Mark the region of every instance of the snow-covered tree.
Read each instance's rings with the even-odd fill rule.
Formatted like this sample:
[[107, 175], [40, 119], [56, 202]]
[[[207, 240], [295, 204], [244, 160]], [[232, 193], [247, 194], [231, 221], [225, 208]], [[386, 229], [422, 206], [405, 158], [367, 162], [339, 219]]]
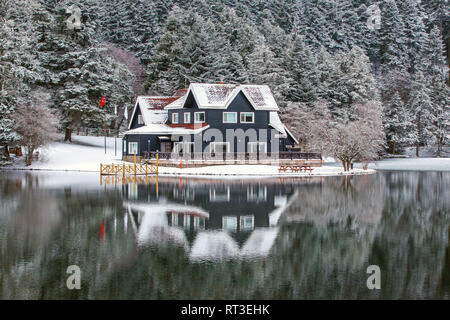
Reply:
[[334, 157], [342, 162], [345, 171], [350, 170], [353, 161], [358, 160], [365, 164], [377, 158], [379, 152], [383, 149], [385, 141], [385, 136], [382, 123], [382, 107], [380, 103], [376, 101], [372, 101], [365, 103], [357, 103], [352, 106], [352, 113], [354, 120], [343, 123], [338, 123], [332, 128], [327, 131], [328, 150]]
[[423, 64], [424, 66], [424, 54], [423, 50], [427, 42], [427, 35], [423, 21], [424, 13], [420, 11], [418, 7], [419, 3], [418, 0], [403, 0], [397, 1], [399, 4], [398, 6], [404, 21], [404, 26], [406, 43], [404, 48], [408, 56], [408, 72], [413, 73], [419, 70], [424, 71]]
[[416, 132], [416, 139], [415, 143], [416, 147], [416, 156], [419, 156], [419, 147], [429, 144], [432, 134], [432, 124], [434, 120], [433, 109], [433, 104], [430, 97], [430, 90], [427, 88], [424, 76], [420, 70], [416, 75], [413, 84], [410, 99], [408, 103], [410, 109], [413, 113], [415, 118]]
[[416, 140], [414, 136], [415, 132], [414, 122], [410, 114], [406, 109], [398, 91], [396, 91], [384, 106], [384, 115], [383, 120], [384, 128], [386, 135], [388, 145], [389, 144], [391, 153], [396, 154], [398, 149], [399, 149], [403, 146], [411, 144]]
[[[111, 126], [115, 118], [113, 114], [115, 107], [123, 104], [127, 97], [133, 97], [130, 81], [131, 73], [124, 71], [117, 71], [123, 67], [118, 67], [116, 62], [102, 54], [103, 49], [95, 38], [95, 23], [91, 21], [89, 15], [88, 4], [80, 1], [65, 1], [58, 4], [53, 15], [35, 15], [33, 20], [36, 28], [34, 33], [37, 37], [36, 53], [39, 65], [43, 70], [40, 74], [45, 78], [36, 84], [45, 87], [53, 93], [52, 102], [52, 107], [57, 108], [61, 116], [62, 128], [65, 132], [65, 141], [71, 141], [72, 130], [77, 127], [82, 126], [102, 127]], [[67, 22], [76, 11], [72, 6], [80, 9], [80, 25], [72, 25]], [[104, 95], [107, 99], [106, 108], [99, 108], [100, 101]], [[128, 85], [127, 90], [123, 90], [123, 85]]]
[[320, 97], [329, 102], [332, 113], [334, 117], [344, 120], [351, 114], [350, 106], [355, 103], [366, 103], [366, 102], [380, 99], [376, 82], [371, 72], [371, 65], [369, 59], [362, 49], [358, 47], [354, 47], [349, 53], [343, 52], [338, 54], [334, 57], [322, 52], [318, 58], [318, 67], [321, 73], [321, 86], [323, 87]]
[[290, 75], [292, 80], [287, 98], [287, 100], [294, 102], [299, 102], [312, 103], [316, 101], [318, 97], [320, 87], [319, 80], [319, 74], [316, 65], [315, 57], [308, 45], [304, 42], [303, 37], [294, 34], [291, 46], [287, 52], [284, 63], [284, 65]]
[[379, 31], [380, 35], [380, 40], [381, 72], [384, 73], [395, 70], [396, 71], [402, 72], [408, 69], [408, 59], [406, 47], [407, 41], [404, 24], [402, 20], [402, 17], [394, 0], [384, 0], [381, 9], [381, 27]]
[[430, 96], [432, 103], [432, 116], [433, 121], [430, 129], [434, 137], [434, 142], [436, 145], [436, 152], [439, 157], [441, 154], [442, 146], [449, 143], [450, 138], [449, 133], [450, 126], [449, 122], [450, 116], [450, 90], [446, 82], [446, 76], [447, 64], [444, 55], [444, 50], [441, 33], [438, 27], [436, 26], [430, 31], [429, 40], [425, 46], [426, 56], [424, 63], [426, 67], [427, 83], [430, 90]]
[[30, 94], [30, 100], [25, 104], [21, 103], [17, 105], [14, 115], [12, 116], [14, 121], [14, 130], [18, 135], [19, 144], [26, 147], [26, 165], [28, 166], [32, 164], [34, 152], [35, 150], [53, 140], [56, 136], [58, 121], [56, 117], [52, 113], [48, 107], [49, 103], [49, 95], [46, 93], [37, 91]]

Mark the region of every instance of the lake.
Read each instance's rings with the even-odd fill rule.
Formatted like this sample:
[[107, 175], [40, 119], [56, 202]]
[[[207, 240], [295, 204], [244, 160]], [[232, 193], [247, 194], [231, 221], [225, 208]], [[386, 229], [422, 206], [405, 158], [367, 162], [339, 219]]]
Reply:
[[[296, 179], [248, 179], [244, 180], [149, 177], [123, 181], [109, 177], [101, 179], [96, 173], [17, 172], [0, 170], [0, 299], [432, 299], [449, 299], [450, 295], [450, 188], [450, 172], [380, 171], [374, 175], [347, 177], [323, 177]], [[366, 269], [371, 265], [379, 266], [381, 274], [381, 289], [369, 290], [366, 283], [369, 276]], [[71, 290], [67, 288], [68, 266], [79, 266], [82, 288]]]

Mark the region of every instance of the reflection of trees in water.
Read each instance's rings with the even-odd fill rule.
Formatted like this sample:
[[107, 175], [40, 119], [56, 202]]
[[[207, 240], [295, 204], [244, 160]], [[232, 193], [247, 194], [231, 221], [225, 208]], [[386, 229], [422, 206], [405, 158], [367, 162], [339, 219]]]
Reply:
[[450, 199], [447, 194], [450, 187], [450, 174], [441, 172], [416, 173], [398, 172], [385, 174], [387, 187], [386, 192], [386, 199], [382, 224], [373, 247], [371, 260], [379, 264], [383, 272], [383, 292], [389, 292], [389, 296], [395, 298], [406, 298], [410, 297], [423, 298], [449, 298], [450, 284], [447, 278], [450, 266], [448, 258], [449, 243], [448, 243], [450, 219]]
[[[123, 220], [114, 222], [115, 215], [123, 215], [121, 197], [115, 192], [90, 192], [73, 194], [64, 190], [33, 190], [26, 188], [16, 194], [20, 204], [7, 214], [7, 228], [0, 230], [2, 239], [0, 273], [0, 297], [4, 299], [18, 298], [25, 299], [67, 298], [88, 297], [90, 288], [94, 288], [96, 284], [102, 283], [105, 272], [114, 268], [115, 261], [125, 261], [130, 251], [128, 247], [135, 242], [120, 238], [120, 234], [126, 238], [126, 233], [120, 233], [117, 241], [112, 242], [107, 237], [102, 244], [99, 227], [103, 220], [107, 230], [115, 228], [123, 228]], [[74, 264], [80, 266], [82, 273], [82, 291], [66, 289], [67, 267]]]

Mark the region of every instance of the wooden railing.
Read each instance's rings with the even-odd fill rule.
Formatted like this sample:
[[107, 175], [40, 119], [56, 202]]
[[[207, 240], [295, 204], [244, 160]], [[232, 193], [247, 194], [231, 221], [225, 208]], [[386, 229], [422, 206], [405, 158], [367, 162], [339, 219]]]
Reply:
[[139, 164], [133, 163], [135, 164], [100, 164], [100, 175], [122, 175], [123, 179], [127, 174], [136, 175], [145, 175], [158, 174], [158, 166], [153, 164]]
[[213, 153], [183, 153], [161, 152], [144, 152], [144, 159], [155, 159], [159, 156], [159, 160], [175, 160], [179, 159], [190, 160], [275, 160], [322, 160], [321, 153], [296, 152], [262, 153]]

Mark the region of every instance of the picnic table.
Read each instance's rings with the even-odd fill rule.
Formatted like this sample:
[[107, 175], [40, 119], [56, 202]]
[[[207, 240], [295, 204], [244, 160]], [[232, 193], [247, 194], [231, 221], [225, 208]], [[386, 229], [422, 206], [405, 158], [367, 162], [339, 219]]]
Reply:
[[313, 169], [311, 166], [307, 165], [280, 165], [279, 168], [279, 172], [289, 172], [287, 171], [294, 172], [305, 172], [305, 174], [308, 170], [310, 173]]

